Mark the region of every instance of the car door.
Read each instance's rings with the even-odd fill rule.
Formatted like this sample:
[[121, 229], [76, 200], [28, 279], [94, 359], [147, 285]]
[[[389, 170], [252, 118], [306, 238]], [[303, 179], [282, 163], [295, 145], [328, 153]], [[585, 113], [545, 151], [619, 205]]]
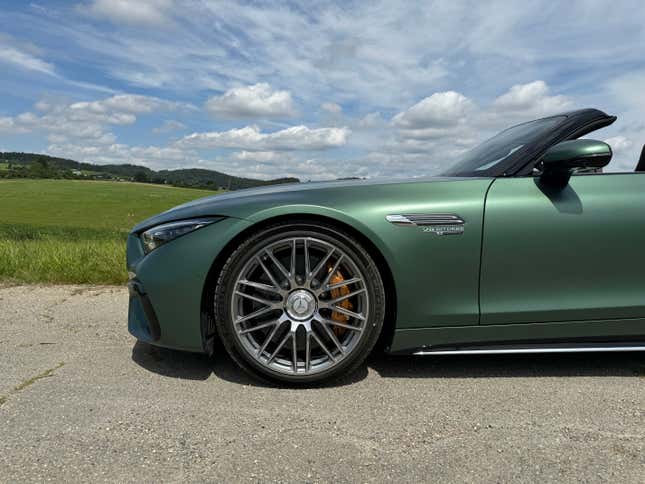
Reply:
[[545, 188], [535, 177], [499, 178], [490, 186], [485, 207], [480, 286], [481, 324], [498, 324], [619, 319], [645, 317], [645, 173], [575, 175], [563, 190]]

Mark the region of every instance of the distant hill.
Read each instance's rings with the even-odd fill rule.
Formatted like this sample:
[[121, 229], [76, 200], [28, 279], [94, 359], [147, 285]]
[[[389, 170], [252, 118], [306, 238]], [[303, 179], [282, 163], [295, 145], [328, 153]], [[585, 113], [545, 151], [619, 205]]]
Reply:
[[227, 189], [234, 190], [275, 184], [299, 182], [298, 178], [283, 178], [266, 181], [257, 179], [238, 177], [212, 170], [192, 168], [188, 169], [166, 170], [155, 171], [143, 166], [130, 164], [102, 165], [82, 162], [40, 154], [13, 152], [0, 152], [0, 178], [46, 178], [123, 180], [159, 184], [166, 184], [182, 187], [210, 189]]

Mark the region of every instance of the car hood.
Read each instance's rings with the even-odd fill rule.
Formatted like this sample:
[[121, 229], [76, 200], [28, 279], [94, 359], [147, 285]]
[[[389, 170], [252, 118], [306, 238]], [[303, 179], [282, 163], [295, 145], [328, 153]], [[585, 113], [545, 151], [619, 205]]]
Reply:
[[[337, 181], [296, 183], [273, 185], [257, 188], [245, 189], [197, 199], [175, 207], [145, 220], [135, 226], [131, 232], [139, 232], [159, 224], [188, 218], [210, 216], [222, 216], [243, 218], [250, 211], [256, 210], [259, 206], [263, 209], [278, 205], [309, 204], [314, 200], [326, 199], [331, 200], [336, 196], [365, 190], [375, 186], [415, 183], [456, 182], [473, 178], [451, 177], [421, 177], [406, 179], [393, 179], [345, 180]], [[249, 205], [249, 210], [240, 210], [244, 205]]]

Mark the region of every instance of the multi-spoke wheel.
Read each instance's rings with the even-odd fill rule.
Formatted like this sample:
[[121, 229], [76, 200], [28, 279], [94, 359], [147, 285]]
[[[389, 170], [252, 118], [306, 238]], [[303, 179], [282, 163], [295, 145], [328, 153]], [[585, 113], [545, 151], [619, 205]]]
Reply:
[[260, 232], [245, 242], [233, 253], [223, 269], [216, 291], [216, 316], [220, 334], [231, 355], [245, 368], [270, 379], [292, 382], [312, 382], [348, 373], [362, 362], [376, 342], [382, 325], [384, 308], [384, 291], [379, 273], [371, 258], [358, 243], [343, 233], [324, 225], [305, 223], [277, 225]]

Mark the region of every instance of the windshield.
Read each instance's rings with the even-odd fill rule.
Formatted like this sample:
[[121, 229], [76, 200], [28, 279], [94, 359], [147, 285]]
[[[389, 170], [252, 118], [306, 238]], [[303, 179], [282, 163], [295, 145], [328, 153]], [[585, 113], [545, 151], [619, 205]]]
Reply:
[[453, 166], [442, 174], [446, 176], [484, 176], [492, 168], [506, 160], [512, 155], [523, 148], [531, 145], [564, 120], [565, 116], [558, 116], [529, 122], [512, 127], [500, 133], [469, 151], [463, 154]]

